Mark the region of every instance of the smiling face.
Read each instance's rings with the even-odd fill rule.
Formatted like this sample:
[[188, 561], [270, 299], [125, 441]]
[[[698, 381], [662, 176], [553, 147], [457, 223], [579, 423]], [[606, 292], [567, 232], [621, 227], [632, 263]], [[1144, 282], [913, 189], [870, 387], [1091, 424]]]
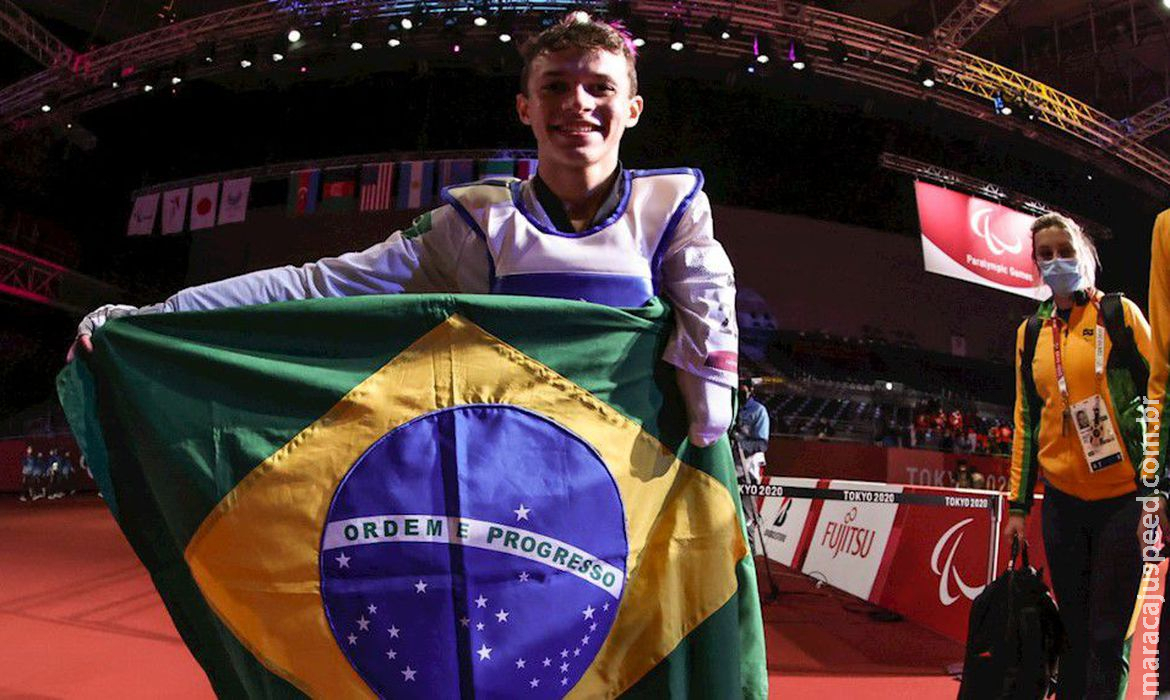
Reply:
[[628, 60], [620, 54], [608, 51], [567, 48], [559, 51], [540, 53], [531, 63], [525, 93], [517, 94], [517, 110], [520, 120], [531, 127], [536, 138], [541, 172], [546, 173], [551, 168], [584, 170], [598, 165], [607, 172], [616, 167], [620, 142], [625, 129], [637, 123], [643, 108], [642, 97], [632, 94]]

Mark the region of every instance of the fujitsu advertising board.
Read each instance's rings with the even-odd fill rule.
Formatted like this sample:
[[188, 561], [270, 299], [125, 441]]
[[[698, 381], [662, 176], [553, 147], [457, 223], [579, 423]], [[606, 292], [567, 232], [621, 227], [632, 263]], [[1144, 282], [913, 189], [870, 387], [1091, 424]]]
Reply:
[[894, 520], [899, 508], [892, 500], [880, 498], [881, 494], [896, 494], [902, 492], [902, 486], [864, 482], [830, 481], [828, 488], [845, 490], [844, 500], [828, 500], [824, 502], [802, 568], [803, 573], [861, 598], [869, 598], [875, 579], [884, 556]]
[[925, 267], [927, 271], [986, 286], [1022, 296], [1042, 300], [1049, 296], [1048, 288], [1044, 285], [1032, 259], [1030, 227], [1035, 217], [983, 199], [922, 182], [916, 182], [915, 186], [920, 223]]

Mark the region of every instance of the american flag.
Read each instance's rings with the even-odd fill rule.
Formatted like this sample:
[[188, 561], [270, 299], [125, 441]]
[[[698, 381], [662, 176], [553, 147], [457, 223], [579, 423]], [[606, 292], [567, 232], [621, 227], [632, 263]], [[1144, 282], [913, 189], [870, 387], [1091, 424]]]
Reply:
[[395, 163], [377, 163], [363, 165], [361, 176], [360, 211], [385, 210], [390, 208], [393, 194], [393, 179], [395, 167]]

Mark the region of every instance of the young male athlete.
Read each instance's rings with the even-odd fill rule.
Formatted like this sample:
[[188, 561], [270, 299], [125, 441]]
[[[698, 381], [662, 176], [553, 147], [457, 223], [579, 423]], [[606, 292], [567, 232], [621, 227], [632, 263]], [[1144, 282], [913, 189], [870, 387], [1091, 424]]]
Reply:
[[636, 125], [645, 105], [637, 90], [636, 56], [629, 39], [612, 26], [578, 13], [531, 39], [523, 48], [524, 67], [515, 106], [520, 120], [531, 127], [538, 145], [538, 173], [528, 181], [502, 179], [446, 188], [441, 195], [444, 205], [419, 217], [411, 227], [366, 250], [303, 265], [274, 268], [184, 290], [151, 307], [104, 306], [84, 318], [75, 344], [92, 351], [90, 335], [109, 318], [142, 313], [204, 310], [306, 298], [410, 292], [503, 293], [577, 299], [619, 307], [639, 307], [661, 293], [673, 303], [677, 325], [663, 358], [677, 368], [678, 382], [688, 407], [690, 440], [703, 447], [712, 443], [728, 430], [732, 415], [731, 389], [737, 384], [737, 334], [733, 269], [723, 249], [713, 236], [711, 212], [700, 172], [690, 169], [643, 171], [622, 169], [618, 150], [625, 130]]

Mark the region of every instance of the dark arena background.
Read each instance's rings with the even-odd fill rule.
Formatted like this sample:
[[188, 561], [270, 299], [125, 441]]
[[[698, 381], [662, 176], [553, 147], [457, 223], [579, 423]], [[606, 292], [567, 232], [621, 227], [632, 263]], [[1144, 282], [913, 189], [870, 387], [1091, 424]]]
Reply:
[[[621, 21], [638, 40], [643, 119], [625, 136], [620, 157], [625, 168], [696, 167], [704, 173], [718, 237], [736, 266], [742, 368], [772, 418], [766, 475], [802, 496], [759, 500], [763, 526], [756, 535], [772, 697], [953, 697], [971, 600], [1007, 559], [1000, 537], [1011, 444], [1016, 329], [1038, 300], [990, 286], [988, 270], [960, 261], [963, 274], [942, 274], [931, 262], [940, 245], [925, 223], [929, 184], [963, 197], [967, 211], [990, 207], [989, 220], [941, 232], [976, 257], [1019, 243], [1019, 229], [994, 228], [1009, 215], [1064, 211], [1093, 235], [1101, 255], [1098, 285], [1147, 306], [1151, 228], [1170, 191], [1170, 2], [1147, 0], [826, 0], [819, 2], [423, 2], [179, 0], [0, 0], [0, 647], [0, 697], [208, 697], [213, 693], [86, 472], [56, 397], [55, 381], [82, 315], [104, 303], [150, 304], [192, 284], [366, 248], [409, 224], [427, 204], [407, 200], [401, 168], [386, 206], [366, 207], [358, 199], [364, 165], [423, 162], [428, 200], [438, 186], [475, 178], [494, 162], [522, 177], [536, 156], [532, 133], [515, 117], [520, 42], [576, 8]], [[296, 200], [298, 172], [351, 188], [307, 212]], [[984, 491], [955, 491], [954, 469], [963, 458], [985, 476]], [[197, 199], [210, 183], [221, 199], [206, 228], [196, 224]], [[230, 182], [249, 177], [242, 214], [224, 221]], [[21, 463], [29, 447], [54, 478], [30, 484]], [[923, 494], [894, 504], [844, 502], [842, 494]], [[163, 233], [169, 195], [185, 196], [173, 232]], [[1137, 651], [1129, 697], [1141, 696]]]

